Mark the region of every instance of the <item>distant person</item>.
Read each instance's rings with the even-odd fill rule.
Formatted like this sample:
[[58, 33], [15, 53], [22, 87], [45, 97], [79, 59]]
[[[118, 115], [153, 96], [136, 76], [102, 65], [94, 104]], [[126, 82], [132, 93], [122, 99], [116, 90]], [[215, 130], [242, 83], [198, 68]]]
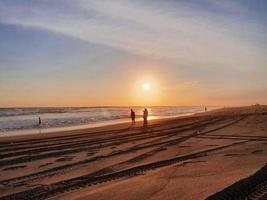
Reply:
[[205, 107], [205, 112], [207, 112], [207, 107]]
[[135, 113], [131, 108], [131, 115], [132, 125], [136, 124], [135, 123]]
[[147, 117], [148, 119], [148, 111], [145, 107], [145, 110], [143, 112], [144, 126], [145, 128], [147, 126], [148, 122]]
[[43, 123], [42, 122], [40, 116], [39, 119], [39, 124], [38, 122], [39, 126]]

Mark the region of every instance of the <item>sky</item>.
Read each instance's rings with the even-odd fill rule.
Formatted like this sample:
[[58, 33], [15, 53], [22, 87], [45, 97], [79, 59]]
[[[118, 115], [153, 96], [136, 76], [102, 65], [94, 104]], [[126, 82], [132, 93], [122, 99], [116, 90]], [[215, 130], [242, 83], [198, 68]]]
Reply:
[[129, 106], [133, 105], [146, 106], [174, 106], [209, 105], [230, 106], [258, 104], [267, 104], [267, 32], [267, 0], [153, 0], [56, 0], [0, 0], [0, 107], [64, 106]]

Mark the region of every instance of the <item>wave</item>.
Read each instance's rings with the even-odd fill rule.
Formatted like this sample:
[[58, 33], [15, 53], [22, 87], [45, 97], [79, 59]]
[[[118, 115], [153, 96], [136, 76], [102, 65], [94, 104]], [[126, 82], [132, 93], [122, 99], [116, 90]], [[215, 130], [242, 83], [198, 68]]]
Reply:
[[[129, 114], [130, 107], [63, 107], [58, 107], [54, 108], [0, 108], [0, 132], [19, 130], [35, 129], [40, 128], [38, 123], [38, 118], [41, 117], [42, 123], [41, 128], [48, 128], [65, 127], [82, 125], [91, 124], [96, 124], [109, 121], [116, 120], [124, 120], [129, 118], [130, 112]], [[204, 108], [200, 106], [196, 106], [192, 107], [154, 107], [148, 108], [149, 116], [153, 118], [162, 117], [169, 117], [180, 116], [185, 114], [203, 112]], [[136, 112], [137, 118], [142, 116], [143, 107], [132, 107]], [[210, 107], [207, 109], [213, 109], [218, 107]]]

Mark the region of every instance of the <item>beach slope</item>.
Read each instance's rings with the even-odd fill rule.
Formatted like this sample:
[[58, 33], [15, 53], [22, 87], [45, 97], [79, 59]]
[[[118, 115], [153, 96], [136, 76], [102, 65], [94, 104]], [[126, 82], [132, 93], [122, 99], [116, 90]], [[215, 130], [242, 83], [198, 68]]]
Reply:
[[[64, 132], [0, 138], [0, 199], [62, 199], [85, 200], [127, 199], [132, 200], [148, 199], [152, 200], [169, 199], [214, 199], [224, 197], [225, 192], [230, 192], [227, 188], [240, 187], [240, 180], [252, 180], [246, 178], [264, 169], [267, 159], [267, 106], [257, 106], [226, 108], [179, 118], [150, 121], [148, 128], [143, 128], [139, 121], [134, 127], [129, 124], [122, 124], [104, 127]], [[242, 194], [242, 198], [252, 194], [260, 184], [264, 186], [264, 181], [249, 181], [250, 193]], [[258, 195], [257, 199], [266, 196], [267, 191], [262, 190]], [[238, 194], [233, 198], [240, 198]]]

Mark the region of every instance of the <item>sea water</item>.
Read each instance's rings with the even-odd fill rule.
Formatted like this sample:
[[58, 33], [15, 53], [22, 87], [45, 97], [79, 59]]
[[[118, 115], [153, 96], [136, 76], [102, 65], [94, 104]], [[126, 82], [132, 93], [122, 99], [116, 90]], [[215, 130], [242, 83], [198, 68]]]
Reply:
[[[130, 109], [132, 108], [136, 113], [137, 120], [142, 118], [143, 107], [71, 107], [42, 107], [40, 108], [0, 108], [0, 136], [7, 136], [13, 134], [19, 134], [39, 132], [46, 132], [58, 130], [67, 130], [80, 128], [93, 127], [130, 121]], [[204, 106], [199, 106], [183, 107], [152, 107], [148, 108], [149, 115], [149, 119], [153, 119], [162, 118], [182, 116], [202, 112], [204, 112]], [[210, 110], [218, 108], [219, 107], [206, 107]], [[39, 126], [39, 116], [42, 122]]]

